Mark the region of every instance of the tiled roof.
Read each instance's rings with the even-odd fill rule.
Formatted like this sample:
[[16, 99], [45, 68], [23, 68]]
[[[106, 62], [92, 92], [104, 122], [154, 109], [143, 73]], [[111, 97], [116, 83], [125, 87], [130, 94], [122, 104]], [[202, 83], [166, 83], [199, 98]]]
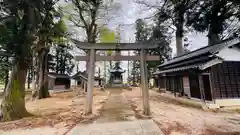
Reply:
[[179, 62], [183, 61], [196, 57], [201, 56], [201, 55], [209, 53], [210, 54], [214, 54], [218, 52], [224, 47], [227, 46], [232, 46], [237, 44], [240, 43], [240, 39], [239, 38], [235, 38], [237, 39], [234, 39], [223, 41], [220, 43], [204, 47], [188, 53], [174, 58], [172, 60], [168, 61], [167, 62], [163, 64], [158, 66], [159, 67], [164, 67], [164, 66]]
[[66, 78], [70, 79], [71, 77], [69, 75], [65, 74], [59, 74], [51, 72], [49, 72], [48, 75], [49, 77], [56, 78]]
[[74, 79], [76, 79], [80, 77], [81, 78], [85, 80], [87, 80], [87, 76], [86, 72], [82, 72], [80, 71], [78, 72], [74, 75], [71, 77]]
[[[86, 72], [85, 71], [83, 72], [80, 71], [78, 72], [74, 75], [72, 77], [73, 79], [77, 79], [81, 78], [85, 80], [87, 80], [88, 77]], [[93, 78], [96, 80], [102, 80], [104, 79], [96, 76]]]
[[187, 70], [192, 69], [196, 69], [203, 70], [203, 65], [207, 65], [206, 64], [211, 62], [215, 64], [219, 62], [215, 62], [213, 61], [218, 59], [218, 56], [214, 55], [217, 53], [223, 48], [227, 46], [230, 47], [234, 45], [236, 45], [240, 43], [240, 41], [237, 37], [237, 39], [233, 39], [221, 42], [221, 43], [209, 46], [204, 47], [199, 49], [177, 57], [163, 64], [158, 66], [159, 69], [155, 72], [153, 73], [154, 75], [159, 74], [174, 72]]
[[170, 69], [159, 71], [157, 71], [153, 73], [154, 75], [159, 74], [173, 72], [181, 71], [191, 69], [196, 69], [200, 68], [203, 64], [204, 63], [200, 64], [197, 64], [191, 65], [180, 67]]

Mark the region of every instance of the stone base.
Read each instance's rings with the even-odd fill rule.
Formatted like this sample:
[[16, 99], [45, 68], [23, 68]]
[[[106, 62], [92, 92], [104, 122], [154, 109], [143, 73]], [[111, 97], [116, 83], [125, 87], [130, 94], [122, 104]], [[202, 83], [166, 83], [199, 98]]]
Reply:
[[218, 106], [240, 106], [240, 98], [237, 98], [233, 99], [216, 99], [215, 102]]

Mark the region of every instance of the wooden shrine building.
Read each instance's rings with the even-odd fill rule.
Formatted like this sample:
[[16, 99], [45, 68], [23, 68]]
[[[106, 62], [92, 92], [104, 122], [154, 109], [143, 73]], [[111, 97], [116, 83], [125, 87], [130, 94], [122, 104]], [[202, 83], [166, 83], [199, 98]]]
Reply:
[[68, 75], [66, 74], [59, 74], [51, 72], [49, 72], [48, 75], [48, 88], [51, 90], [60, 89], [64, 90], [62, 89], [70, 89], [71, 81], [70, 79], [72, 78]]
[[240, 39], [229, 39], [213, 45], [204, 47], [186, 54], [176, 57], [169, 61], [163, 64], [158, 66], [158, 70], [154, 73], [158, 78], [158, 86], [160, 89], [164, 89], [178, 95], [183, 96], [188, 96], [189, 98], [198, 99], [219, 105], [220, 106], [229, 106], [240, 105]]
[[[79, 72], [77, 72], [74, 76], [73, 74], [72, 79], [76, 80], [76, 84], [79, 86], [82, 86], [84, 89], [84, 85], [87, 85], [84, 83], [87, 83], [87, 75], [86, 71], [81, 72], [80, 70]], [[102, 78], [98, 76], [94, 76], [94, 86], [96, 87], [100, 87], [102, 86], [104, 82], [104, 78]]]

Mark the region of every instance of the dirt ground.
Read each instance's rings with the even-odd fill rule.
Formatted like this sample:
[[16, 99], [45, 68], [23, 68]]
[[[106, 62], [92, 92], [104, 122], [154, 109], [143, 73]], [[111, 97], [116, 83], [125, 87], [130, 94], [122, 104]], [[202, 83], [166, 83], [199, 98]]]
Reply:
[[[152, 118], [159, 126], [166, 135], [240, 135], [240, 114], [234, 113], [227, 113], [219, 112], [219, 113], [201, 110], [202, 109], [197, 109], [192, 107], [188, 107], [174, 103], [172, 103], [169, 99], [162, 97], [160, 93], [154, 91], [150, 91], [150, 102], [151, 108]], [[141, 92], [139, 88], [135, 88], [131, 91], [125, 91], [125, 95], [132, 105], [132, 107], [135, 111], [135, 113], [140, 113], [142, 107]]]
[[[94, 117], [84, 117], [83, 113], [84, 109], [85, 97], [84, 93], [66, 92], [51, 94], [51, 98], [31, 101], [27, 96], [26, 109], [34, 115], [20, 120], [2, 123], [0, 123], [0, 135], [2, 130], [11, 130], [11, 135], [20, 134], [22, 131], [24, 135], [27, 133], [25, 129], [30, 129], [29, 134], [35, 134], [39, 132], [46, 134], [63, 134], [69, 131], [75, 124], [80, 123], [98, 122], [100, 123], [114, 119], [119, 120], [135, 120], [133, 119], [126, 119], [127, 117], [135, 115], [135, 119], [143, 119], [141, 114], [142, 106], [141, 90], [138, 88], [134, 88], [130, 91], [126, 90], [120, 93], [115, 93], [116, 96], [112, 96], [112, 100], [107, 98], [109, 97], [109, 91], [94, 90]], [[172, 100], [165, 97], [160, 93], [150, 90], [151, 117], [165, 134], [166, 135], [240, 135], [240, 113], [234, 113], [212, 112], [194, 108], [189, 106], [190, 105], [185, 106], [176, 102], [172, 102]], [[111, 110], [118, 108], [124, 108], [124, 111], [118, 110]], [[120, 98], [121, 96], [116, 95], [121, 94], [124, 98]], [[123, 101], [124, 107], [120, 106]], [[109, 111], [114, 114], [109, 115]], [[108, 103], [112, 101], [112, 105]], [[98, 113], [102, 112], [101, 115]], [[126, 102], [123, 100], [126, 99]]]
[[27, 98], [26, 105], [27, 110], [32, 114], [33, 114], [33, 116], [14, 121], [0, 123], [0, 130], [2, 130], [6, 131], [6, 130], [30, 128], [48, 127], [52, 127], [56, 128], [61, 129], [65, 128], [66, 129], [70, 128], [76, 124], [79, 123], [89, 121], [95, 117], [99, 116], [99, 111], [106, 100], [108, 96], [108, 92], [106, 91], [94, 90], [93, 104], [94, 108], [93, 107], [94, 116], [92, 117], [83, 117], [85, 105], [85, 100], [86, 100], [84, 92], [76, 94], [76, 92], [70, 91], [72, 92], [67, 92], [55, 93], [51, 94], [51, 98], [36, 100], [33, 101]]

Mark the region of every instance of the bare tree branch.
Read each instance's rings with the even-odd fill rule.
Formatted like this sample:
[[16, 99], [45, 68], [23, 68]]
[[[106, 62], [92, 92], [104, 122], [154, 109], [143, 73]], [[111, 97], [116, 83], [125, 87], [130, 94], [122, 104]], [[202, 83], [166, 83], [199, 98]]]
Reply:
[[138, 1], [140, 0], [132, 0], [136, 3], [139, 4], [152, 9], [152, 8], [160, 10], [161, 8], [161, 6], [156, 6], [159, 4], [156, 4], [152, 5], [143, 0]]
[[88, 27], [88, 23], [87, 25], [86, 21], [83, 16], [83, 9], [80, 4], [78, 0], [72, 0], [72, 1], [77, 8], [78, 10], [79, 16], [81, 20], [81, 22], [82, 20], [85, 26], [87, 30]]
[[86, 26], [80, 24], [82, 23], [78, 20], [74, 20], [76, 19], [71, 18], [71, 20], [70, 20], [75, 26], [83, 28], [86, 28]]

